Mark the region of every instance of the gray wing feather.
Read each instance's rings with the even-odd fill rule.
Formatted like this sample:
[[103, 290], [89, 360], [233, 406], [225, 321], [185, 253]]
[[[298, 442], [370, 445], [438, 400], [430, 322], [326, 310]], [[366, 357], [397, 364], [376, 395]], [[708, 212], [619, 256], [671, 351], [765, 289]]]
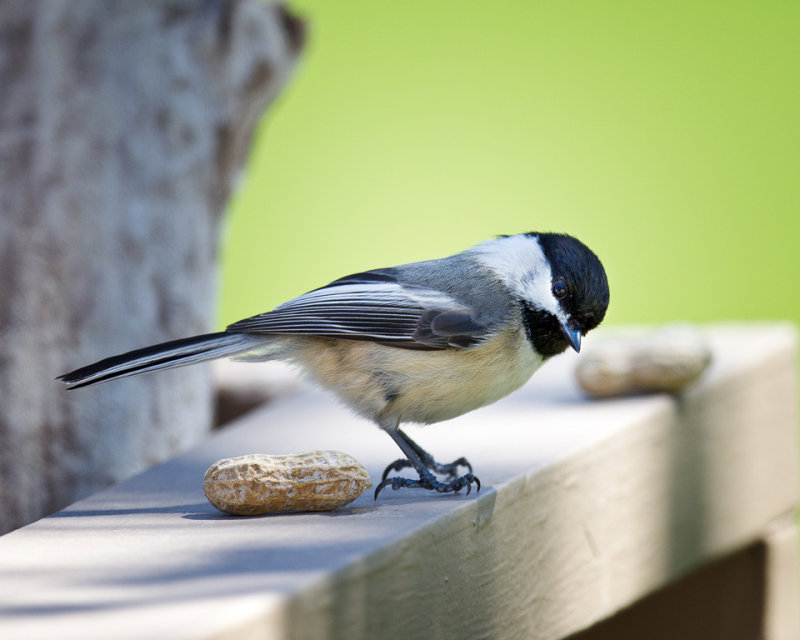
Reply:
[[238, 322], [229, 326], [226, 331], [232, 332], [304, 335], [372, 341], [402, 348], [435, 350], [467, 348], [478, 343], [487, 332], [489, 327], [476, 321], [472, 310], [459, 303], [446, 293], [418, 285], [405, 285], [392, 278], [387, 271], [362, 273], [346, 277], [280, 305], [273, 310]]

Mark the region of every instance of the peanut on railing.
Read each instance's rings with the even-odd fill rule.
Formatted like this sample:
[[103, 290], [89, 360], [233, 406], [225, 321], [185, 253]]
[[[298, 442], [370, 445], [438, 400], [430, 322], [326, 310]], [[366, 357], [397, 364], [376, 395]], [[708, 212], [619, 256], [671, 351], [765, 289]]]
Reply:
[[711, 349], [705, 336], [701, 331], [690, 325], [681, 324], [668, 326], [638, 335], [623, 334], [616, 337], [610, 336], [588, 348], [581, 356], [576, 367], [575, 374], [580, 385], [587, 394], [598, 398], [650, 392], [679, 392], [695, 382], [705, 370], [711, 361]]
[[351, 456], [337, 451], [316, 451], [312, 453], [280, 455], [254, 454], [219, 460], [207, 470], [204, 480], [204, 491], [209, 502], [220, 510], [237, 515], [255, 515], [277, 512], [318, 511], [332, 510], [350, 503], [372, 485], [365, 467]]

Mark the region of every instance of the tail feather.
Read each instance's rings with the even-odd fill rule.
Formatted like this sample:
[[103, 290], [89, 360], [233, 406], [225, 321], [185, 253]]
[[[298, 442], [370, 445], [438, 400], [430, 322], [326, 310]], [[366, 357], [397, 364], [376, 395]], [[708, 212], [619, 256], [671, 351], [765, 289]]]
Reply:
[[107, 358], [58, 377], [57, 379], [68, 385], [67, 389], [74, 389], [97, 383], [147, 372], [188, 365], [204, 361], [245, 353], [255, 347], [256, 337], [251, 334], [218, 332], [162, 343]]

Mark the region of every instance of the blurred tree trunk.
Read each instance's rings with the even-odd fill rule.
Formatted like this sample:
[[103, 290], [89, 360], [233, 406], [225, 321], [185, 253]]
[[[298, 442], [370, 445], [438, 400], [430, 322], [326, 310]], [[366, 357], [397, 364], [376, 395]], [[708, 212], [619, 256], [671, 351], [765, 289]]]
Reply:
[[0, 322], [0, 533], [18, 527], [160, 460], [200, 439], [209, 427], [212, 407], [208, 371], [197, 366], [67, 393], [53, 377], [119, 351], [210, 330], [217, 276], [216, 258], [222, 211], [245, 158], [258, 117], [286, 80], [303, 43], [303, 26], [280, 5], [254, 0], [166, 0], [148, 3], [119, 0], [10, 0], [0, 5]]

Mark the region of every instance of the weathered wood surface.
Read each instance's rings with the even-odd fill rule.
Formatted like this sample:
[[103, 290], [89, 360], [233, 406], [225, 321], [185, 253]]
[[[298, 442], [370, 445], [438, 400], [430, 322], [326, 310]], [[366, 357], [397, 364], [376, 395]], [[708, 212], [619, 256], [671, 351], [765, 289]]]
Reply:
[[0, 533], [31, 521], [191, 445], [207, 432], [212, 411], [208, 371], [200, 367], [67, 395], [54, 376], [108, 355], [210, 329], [215, 294], [218, 233], [222, 211], [243, 164], [257, 119], [289, 75], [302, 43], [302, 26], [279, 5], [253, 0], [127, 2], [123, 0], [13, 0], [0, 4], [0, 299], [0, 399]]
[[678, 397], [663, 395], [591, 402], [581, 395], [570, 374], [576, 358], [568, 354], [549, 363], [520, 391], [494, 405], [440, 425], [410, 432], [442, 461], [466, 454], [484, 484], [479, 495], [441, 496], [416, 491], [384, 492], [377, 503], [367, 494], [339, 512], [251, 518], [225, 517], [203, 500], [202, 475], [215, 459], [255, 452], [284, 453], [326, 448], [343, 450], [365, 463], [374, 481], [398, 452], [388, 437], [313, 390], [297, 392], [242, 419], [192, 451], [50, 517], [0, 538], [0, 634], [4, 639], [67, 638], [379, 638], [563, 638], [612, 615], [698, 567], [766, 541], [769, 567], [764, 626], [769, 640], [798, 638], [796, 530], [791, 519], [798, 502], [795, 330], [786, 326], [731, 327], [710, 330], [715, 360], [697, 385]]

